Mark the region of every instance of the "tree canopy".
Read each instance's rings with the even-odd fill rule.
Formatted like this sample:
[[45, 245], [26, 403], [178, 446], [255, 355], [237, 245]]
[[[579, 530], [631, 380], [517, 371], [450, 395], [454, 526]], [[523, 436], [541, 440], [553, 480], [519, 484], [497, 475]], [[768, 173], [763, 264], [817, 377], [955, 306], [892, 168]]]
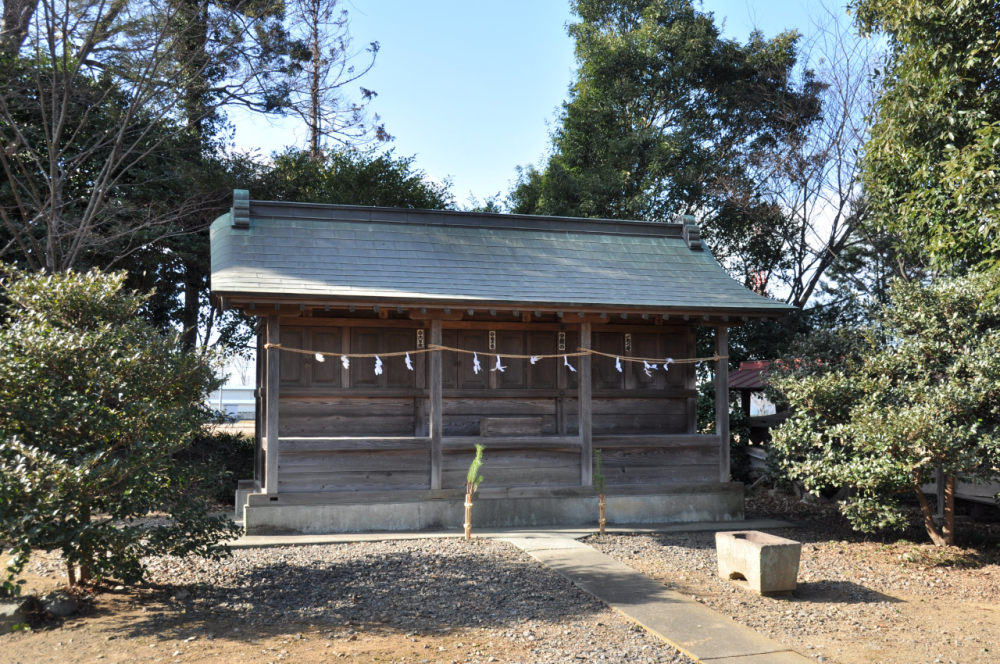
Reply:
[[807, 73], [799, 79], [795, 75], [798, 35], [789, 31], [769, 40], [755, 32], [745, 45], [721, 37], [712, 15], [697, 11], [688, 0], [580, 0], [573, 5], [580, 19], [568, 28], [576, 41], [577, 79], [553, 137], [553, 152], [542, 170], [524, 169], [510, 199], [513, 212], [622, 219], [668, 220], [678, 213], [697, 214], [702, 220], [704, 234], [720, 258], [742, 260], [736, 271], [748, 276], [783, 262], [782, 239], [788, 220], [778, 205], [765, 197], [753, 174], [768, 152], [779, 151], [802, 136], [805, 128], [819, 116], [819, 83]]
[[940, 3], [914, 2], [910, 0], [858, 0], [853, 3], [861, 29], [886, 36], [891, 47], [870, 139], [864, 149], [864, 180], [872, 213], [887, 227], [898, 233], [907, 250], [924, 255], [930, 267], [943, 272], [962, 271], [978, 265], [997, 266], [1000, 255], [1000, 4], [994, 0], [965, 0]]

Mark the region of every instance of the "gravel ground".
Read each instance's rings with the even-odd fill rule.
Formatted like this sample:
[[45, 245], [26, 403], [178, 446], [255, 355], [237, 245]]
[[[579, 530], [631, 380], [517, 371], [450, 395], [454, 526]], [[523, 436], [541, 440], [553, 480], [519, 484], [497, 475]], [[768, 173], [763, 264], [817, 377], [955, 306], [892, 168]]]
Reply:
[[[336, 661], [415, 663], [691, 662], [686, 658], [513, 547], [498, 541], [418, 540], [236, 550], [226, 561], [162, 558], [150, 560], [152, 586], [131, 589], [110, 587], [87, 601], [83, 613], [66, 621], [40, 621], [31, 631], [0, 636], [0, 660], [28, 664], [231, 662], [317, 664]], [[748, 497], [747, 517], [791, 518], [805, 526], [776, 533], [803, 542], [798, 589], [790, 594], [762, 598], [733, 582], [717, 578], [713, 534], [704, 533], [618, 535], [587, 542], [639, 571], [819, 661], [847, 664], [997, 664], [1000, 654], [1000, 525], [962, 520], [959, 532], [973, 535], [966, 548], [922, 546], [919, 529], [908, 535], [914, 541], [865, 539], [852, 534], [830, 508], [764, 493]], [[37, 592], [63, 583], [63, 566], [57, 555], [34, 556], [28, 570]]]
[[[218, 562], [196, 559], [159, 558], [150, 562], [151, 581], [175, 587], [174, 599], [188, 604], [184, 620], [222, 621], [244, 626], [250, 631], [284, 623], [305, 623], [326, 631], [329, 638], [357, 638], [373, 632], [402, 632], [413, 639], [430, 634], [469, 632], [473, 639], [459, 655], [430, 652], [424, 661], [549, 663], [574, 661], [645, 662], [692, 662], [687, 658], [504, 542], [446, 539], [379, 542], [236, 550], [230, 559]], [[165, 623], [154, 629], [170, 629]]]
[[[992, 664], [1000, 661], [1000, 556], [995, 544], [978, 549], [950, 547], [944, 549], [905, 541], [867, 541], [851, 532], [827, 506], [804, 506], [786, 498], [762, 508], [758, 497], [748, 505], [748, 511], [758, 507], [762, 515], [806, 518], [804, 527], [767, 532], [803, 542], [797, 590], [790, 594], [762, 597], [747, 589], [744, 584], [718, 578], [713, 532], [592, 537], [587, 542], [612, 557], [727, 616], [822, 662], [851, 662]], [[966, 528], [989, 528], [967, 522]]]

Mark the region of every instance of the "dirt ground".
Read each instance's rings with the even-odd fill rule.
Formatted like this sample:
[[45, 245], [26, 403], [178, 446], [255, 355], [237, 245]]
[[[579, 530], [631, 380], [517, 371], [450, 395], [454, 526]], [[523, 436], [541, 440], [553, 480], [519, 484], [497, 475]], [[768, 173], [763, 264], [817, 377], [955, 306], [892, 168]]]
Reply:
[[[919, 532], [907, 534], [910, 539], [866, 539], [849, 533], [830, 511], [774, 497], [749, 501], [748, 517], [781, 516], [805, 522], [799, 533], [804, 543], [799, 589], [793, 598], [761, 598], [714, 577], [706, 537], [625, 536], [599, 546], [642, 572], [820, 661], [845, 664], [974, 663], [1000, 662], [1000, 524], [963, 520], [959, 525], [972, 539], [944, 550], [918, 543]], [[472, 627], [404, 632], [383, 624], [314, 625], [294, 622], [251, 628], [234, 618], [206, 619], [178, 597], [176, 588], [160, 586], [131, 589], [109, 586], [87, 598], [81, 613], [66, 620], [38, 618], [27, 631], [0, 636], [0, 661], [12, 664], [99, 662], [305, 662], [351, 661], [370, 662], [534, 662], [530, 641], [497, 638], [497, 632]], [[28, 567], [26, 592], [41, 594], [64, 583], [61, 562], [53, 555], [37, 553]], [[595, 626], [616, 618], [607, 611], [587, 617]], [[589, 630], [587, 622], [572, 628]]]
[[[35, 622], [30, 630], [0, 637], [0, 663], [29, 664], [48, 662], [71, 664], [97, 662], [101, 664], [160, 662], [260, 663], [289, 662], [308, 664], [343, 660], [362, 662], [442, 662], [463, 661], [467, 654], [499, 650], [494, 643], [478, 638], [475, 630], [458, 630], [429, 634], [405, 633], [378, 626], [343, 625], [335, 628], [293, 622], [274, 627], [247, 626], [230, 621], [188, 620], [184, 603], [176, 600], [171, 588], [106, 589], [89, 597], [81, 614], [65, 620], [51, 619]], [[60, 579], [50, 574], [40, 575], [28, 574], [26, 592], [42, 593], [60, 586]], [[53, 556], [42, 554], [35, 557], [32, 563], [55, 567], [61, 563]], [[513, 653], [506, 643], [502, 650], [512, 658], [529, 661], [528, 648]]]

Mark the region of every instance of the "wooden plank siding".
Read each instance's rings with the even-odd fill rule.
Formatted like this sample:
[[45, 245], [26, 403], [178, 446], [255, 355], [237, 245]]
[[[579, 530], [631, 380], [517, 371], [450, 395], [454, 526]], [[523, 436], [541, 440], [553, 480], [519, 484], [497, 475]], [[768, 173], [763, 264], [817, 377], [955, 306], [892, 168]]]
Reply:
[[[280, 342], [286, 347], [320, 351], [374, 354], [416, 349], [416, 328], [425, 328], [428, 342], [449, 346], [479, 351], [482, 372], [474, 373], [472, 354], [447, 352], [413, 356], [415, 371], [408, 371], [401, 357], [383, 358], [383, 374], [375, 376], [373, 358], [352, 358], [347, 371], [335, 355], [320, 363], [312, 354], [281, 352], [276, 415], [279, 437], [276, 489], [282, 493], [314, 493], [352, 491], [411, 491], [462, 488], [476, 441], [488, 445], [484, 481], [491, 487], [558, 488], [588, 485], [590, 449], [602, 448], [609, 486], [715, 481], [719, 472], [720, 448], [717, 436], [693, 436], [694, 366], [678, 364], [646, 376], [640, 363], [623, 363], [624, 372], [617, 372], [613, 358], [590, 357], [590, 417], [580, 415], [578, 378], [588, 375], [586, 358], [568, 358], [576, 373], [565, 367], [562, 358], [543, 360], [534, 365], [523, 359], [504, 359], [505, 372], [495, 371], [496, 354], [571, 354], [588, 335], [592, 348], [624, 357], [690, 357], [694, 351], [694, 334], [688, 326], [657, 325], [631, 332], [631, 354], [624, 351], [624, 333], [595, 323], [590, 334], [580, 334], [581, 323], [533, 329], [529, 322], [519, 329], [509, 324], [495, 330], [495, 349], [489, 349], [489, 328], [435, 321], [422, 321], [395, 327], [354, 320], [340, 327], [327, 320], [281, 319]], [[584, 417], [590, 425], [592, 444], [585, 446], [579, 436]], [[565, 352], [558, 348], [558, 326], [566, 333]]]

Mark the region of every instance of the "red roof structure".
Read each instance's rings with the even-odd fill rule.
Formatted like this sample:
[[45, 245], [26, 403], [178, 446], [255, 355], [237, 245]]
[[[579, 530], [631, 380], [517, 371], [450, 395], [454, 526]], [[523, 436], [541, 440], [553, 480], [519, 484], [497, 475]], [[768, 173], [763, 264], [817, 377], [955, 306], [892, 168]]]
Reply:
[[756, 391], [763, 390], [767, 385], [764, 375], [769, 368], [772, 362], [765, 360], [763, 361], [755, 361], [741, 362], [738, 369], [734, 372], [730, 374], [728, 384], [730, 390], [743, 390]]

